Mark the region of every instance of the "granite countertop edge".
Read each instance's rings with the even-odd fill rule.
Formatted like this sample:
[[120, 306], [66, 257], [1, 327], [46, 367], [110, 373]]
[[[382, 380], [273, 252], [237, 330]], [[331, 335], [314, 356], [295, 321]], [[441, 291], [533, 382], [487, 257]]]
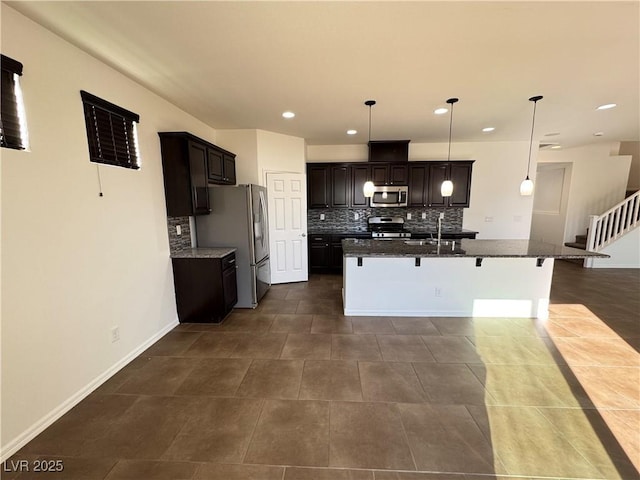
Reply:
[[608, 258], [608, 255], [594, 252], [589, 252], [569, 247], [539, 242], [524, 240], [478, 240], [464, 239], [455, 242], [453, 249], [451, 245], [441, 245], [439, 253], [436, 246], [430, 245], [407, 245], [403, 239], [384, 240], [359, 239], [342, 239], [343, 253], [344, 257], [377, 257], [412, 258], [416, 257], [429, 258], [441, 257], [462, 258], [535, 258], [573, 259], [594, 258]]
[[[319, 230], [309, 230], [307, 235], [370, 235], [371, 232], [367, 230], [339, 230], [333, 229]], [[447, 230], [443, 229], [442, 234], [478, 234], [478, 231], [465, 229]], [[410, 232], [415, 235], [431, 234], [435, 236], [438, 232], [434, 230], [415, 230], [415, 229]]]
[[170, 258], [222, 258], [238, 250], [234, 247], [202, 247], [200, 248], [194, 248], [179, 250], [171, 253]]

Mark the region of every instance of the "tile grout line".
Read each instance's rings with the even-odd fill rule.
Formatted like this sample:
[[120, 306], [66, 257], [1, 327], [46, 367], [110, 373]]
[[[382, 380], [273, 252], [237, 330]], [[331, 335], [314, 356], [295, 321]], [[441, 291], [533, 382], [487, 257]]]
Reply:
[[262, 417], [266, 403], [267, 399], [260, 399], [261, 403], [260, 413], [257, 418], [255, 423], [252, 429], [251, 435], [248, 442], [247, 441], [247, 446], [243, 455], [240, 464], [245, 464], [245, 460], [249, 450], [255, 434], [258, 425]]
[[[402, 413], [398, 401], [391, 404], [394, 405], [397, 410], [405, 441], [410, 452], [411, 456], [414, 466], [415, 472], [419, 471], [413, 450], [411, 446], [404, 422], [402, 418]], [[375, 473], [374, 476], [375, 478]]]

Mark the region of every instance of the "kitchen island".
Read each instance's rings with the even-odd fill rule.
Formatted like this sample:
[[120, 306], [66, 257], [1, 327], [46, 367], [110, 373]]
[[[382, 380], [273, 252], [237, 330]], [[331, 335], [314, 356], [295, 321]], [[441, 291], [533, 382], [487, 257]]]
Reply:
[[582, 259], [590, 257], [607, 257], [605, 255], [562, 246], [526, 240], [477, 240], [443, 241], [438, 245], [431, 241], [396, 239], [390, 240], [346, 239], [342, 241], [343, 253], [343, 294], [344, 314], [354, 316], [410, 316], [547, 318], [554, 259]]

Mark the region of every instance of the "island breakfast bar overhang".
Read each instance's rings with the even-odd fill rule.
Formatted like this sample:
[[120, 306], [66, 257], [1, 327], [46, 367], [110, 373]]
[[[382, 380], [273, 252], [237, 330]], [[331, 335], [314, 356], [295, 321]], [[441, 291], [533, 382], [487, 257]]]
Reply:
[[439, 246], [427, 241], [401, 240], [344, 239], [343, 243], [343, 297], [344, 315], [354, 316], [505, 317], [547, 319], [549, 312], [549, 299], [555, 259], [582, 259], [595, 256], [606, 257], [606, 255], [561, 246], [526, 240], [463, 240], [459, 242], [444, 242]]

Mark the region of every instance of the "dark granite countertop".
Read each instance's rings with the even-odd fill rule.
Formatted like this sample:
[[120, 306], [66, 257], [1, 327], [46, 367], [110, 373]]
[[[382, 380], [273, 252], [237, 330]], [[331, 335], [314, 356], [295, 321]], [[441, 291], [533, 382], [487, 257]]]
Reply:
[[[476, 231], [467, 229], [444, 229], [443, 227], [442, 234], [454, 235], [471, 234], [477, 234], [480, 232]], [[437, 234], [437, 230], [420, 230], [414, 229], [409, 231], [411, 231], [412, 235], [433, 235], [435, 238]]]
[[195, 248], [180, 250], [172, 253], [170, 258], [222, 258], [231, 253], [236, 251], [237, 249], [233, 247], [209, 247], [205, 248]]
[[344, 256], [349, 257], [426, 257], [430, 256], [447, 257], [478, 257], [482, 258], [491, 257], [516, 258], [549, 258], [576, 259], [590, 257], [608, 257], [608, 255], [585, 251], [564, 246], [526, 240], [483, 240], [463, 239], [455, 242], [447, 241], [441, 245], [439, 249], [436, 245], [422, 244], [417, 240], [412, 241], [419, 244], [407, 244], [409, 240], [399, 239], [383, 240], [361, 239], [343, 239], [342, 243]]
[[[365, 230], [338, 230], [334, 229], [318, 230], [317, 229], [308, 231], [308, 235], [369, 235], [371, 231]], [[442, 231], [443, 234], [451, 234], [455, 235], [462, 234], [477, 234], [480, 232], [466, 229], [456, 229], [452, 230], [444, 229]], [[409, 229], [413, 235], [428, 235], [432, 234], [435, 238], [437, 231], [433, 230], [413, 230]]]
[[370, 235], [370, 232], [367, 230], [343, 230], [333, 229], [319, 230], [314, 230], [308, 231], [308, 235]]

